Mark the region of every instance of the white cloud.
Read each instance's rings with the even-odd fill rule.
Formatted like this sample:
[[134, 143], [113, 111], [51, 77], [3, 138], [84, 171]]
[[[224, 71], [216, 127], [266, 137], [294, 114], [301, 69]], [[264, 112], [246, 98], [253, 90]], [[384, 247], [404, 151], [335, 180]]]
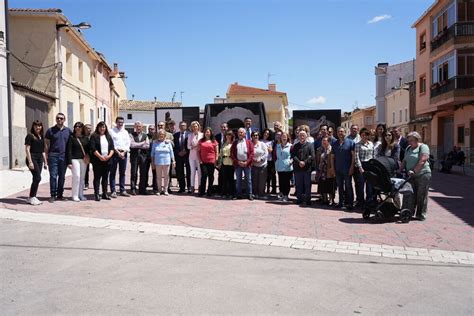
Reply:
[[326, 98], [323, 96], [317, 96], [319, 97], [314, 97], [310, 99], [307, 101], [305, 102], [308, 104], [322, 104], [326, 103]]
[[383, 15], [381, 15], [373, 17], [373, 18], [366, 23], [370, 24], [377, 23], [381, 21], [391, 19], [392, 17], [391, 15], [385, 14]]

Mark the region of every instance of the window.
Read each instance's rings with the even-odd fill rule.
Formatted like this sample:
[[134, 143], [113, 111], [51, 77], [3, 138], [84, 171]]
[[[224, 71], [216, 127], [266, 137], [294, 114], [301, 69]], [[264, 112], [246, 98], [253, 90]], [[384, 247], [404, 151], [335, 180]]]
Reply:
[[83, 62], [79, 60], [78, 63], [79, 80], [81, 82], [83, 82], [84, 78], [83, 77]]
[[465, 129], [464, 126], [458, 126], [457, 131], [457, 143], [460, 144], [464, 144], [465, 139], [464, 138]]
[[402, 110], [400, 110], [399, 113], [399, 121], [401, 124], [402, 120]]
[[473, 75], [474, 73], [474, 54], [470, 55], [458, 55], [457, 60], [457, 75]]
[[373, 123], [372, 124], [373, 120], [373, 117], [371, 116], [367, 116], [365, 119], [365, 125], [372, 125]]
[[458, 22], [474, 21], [474, 2], [472, 1], [469, 2], [465, 1], [460, 1], [457, 3], [458, 11], [457, 9], [458, 15]]
[[94, 89], [94, 74], [91, 70], [90, 75], [90, 85], [91, 89]]
[[90, 123], [93, 127], [95, 125], [95, 121], [94, 120], [95, 116], [94, 111], [93, 109], [90, 109]]
[[408, 122], [408, 109], [405, 109], [405, 122]]
[[440, 58], [432, 63], [432, 84], [439, 83], [446, 81], [456, 75], [455, 62], [455, 56], [453, 52]]
[[421, 76], [419, 82], [419, 93], [422, 94], [426, 93], [426, 76], [425, 74]]
[[393, 112], [392, 115], [392, 124], [395, 124], [395, 112]]
[[419, 40], [419, 51], [421, 52], [425, 50], [426, 46], [426, 33], [425, 31], [420, 35]]
[[132, 120], [133, 119], [133, 115], [131, 114], [127, 114], [127, 118], [128, 120]]
[[72, 53], [67, 51], [66, 54], [66, 71], [71, 77], [72, 75]]
[[68, 100], [67, 105], [67, 116], [66, 121], [67, 119], [67, 125], [68, 127], [72, 127], [74, 123], [74, 111], [73, 102], [69, 102]]
[[432, 37], [434, 38], [439, 34], [448, 28], [455, 23], [455, 5], [453, 2], [448, 8], [441, 12], [433, 19], [432, 26]]

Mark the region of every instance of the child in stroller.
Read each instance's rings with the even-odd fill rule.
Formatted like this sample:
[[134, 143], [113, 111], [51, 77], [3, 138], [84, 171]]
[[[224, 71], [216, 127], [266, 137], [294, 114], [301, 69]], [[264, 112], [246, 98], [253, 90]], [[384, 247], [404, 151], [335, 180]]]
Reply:
[[405, 209], [401, 209], [400, 194], [413, 194], [413, 190], [408, 178], [406, 179], [395, 178], [396, 171], [398, 167], [396, 162], [393, 158], [384, 156], [369, 160], [368, 166], [365, 170], [364, 176], [373, 187], [377, 198], [372, 202], [367, 203], [364, 209], [363, 216], [364, 219], [369, 219], [371, 214], [375, 214], [375, 217], [379, 220], [391, 219], [399, 213], [399, 219], [404, 223], [408, 223], [411, 219], [413, 215], [412, 210]]

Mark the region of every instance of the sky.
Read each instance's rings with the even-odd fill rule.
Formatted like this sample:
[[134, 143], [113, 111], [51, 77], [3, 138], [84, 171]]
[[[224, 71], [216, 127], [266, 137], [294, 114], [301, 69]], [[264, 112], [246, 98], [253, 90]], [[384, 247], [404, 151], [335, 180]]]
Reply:
[[380, 61], [394, 64], [413, 59], [415, 55], [416, 43], [415, 30], [410, 27], [435, 0], [156, 0], [76, 0], [72, 1], [44, 0], [9, 0], [9, 8], [60, 8], [72, 23], [89, 22], [93, 27], [82, 32], [94, 48], [105, 55], [110, 65], [116, 62], [127, 77], [128, 99], [149, 100], [171, 101], [174, 91], [178, 102], [182, 99], [184, 105], [192, 106], [212, 103], [215, 96], [225, 96], [228, 86], [233, 83], [267, 89], [268, 73], [272, 74], [269, 82], [277, 84], [277, 90], [287, 93], [291, 109], [335, 109], [350, 110], [356, 107], [375, 105], [375, 81], [374, 68]]

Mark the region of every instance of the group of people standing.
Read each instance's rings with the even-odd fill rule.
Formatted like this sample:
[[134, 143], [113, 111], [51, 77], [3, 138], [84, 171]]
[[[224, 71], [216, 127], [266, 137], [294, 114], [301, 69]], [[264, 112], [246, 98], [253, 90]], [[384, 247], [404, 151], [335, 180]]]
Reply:
[[[267, 200], [269, 194], [277, 194], [277, 182], [279, 188], [278, 199], [288, 203], [292, 182], [295, 186], [296, 204], [311, 205], [312, 172], [316, 171], [320, 202], [344, 209], [363, 208], [364, 204], [376, 198], [373, 188], [365, 181], [364, 170], [369, 160], [381, 156], [388, 156], [395, 159], [401, 170], [405, 169], [414, 176], [412, 182], [415, 187], [415, 197], [406, 201], [419, 209], [419, 218], [423, 220], [426, 213], [427, 190], [431, 175], [428, 162], [429, 147], [421, 143], [421, 137], [415, 132], [408, 134], [408, 140], [401, 136], [399, 129], [388, 130], [380, 123], [375, 132], [353, 125], [347, 137], [345, 128], [339, 127], [335, 130], [325, 124], [320, 125], [318, 134], [314, 139], [307, 124], [296, 127], [293, 141], [280, 122], [275, 122], [273, 130], [267, 129], [260, 131], [252, 126], [252, 118], [245, 118], [243, 127], [236, 132], [229, 130], [227, 123], [222, 123], [220, 132], [215, 135], [210, 127], [201, 128], [199, 121], [192, 121], [189, 127], [185, 121], [179, 122], [179, 130], [175, 131], [175, 121], [158, 122], [156, 132], [154, 126], [150, 126], [146, 134], [142, 122], [135, 122], [134, 132], [130, 133], [124, 128], [124, 118], [116, 117], [115, 127], [109, 130], [105, 122], [99, 122], [92, 133], [92, 127], [76, 121], [72, 130], [64, 125], [65, 115], [59, 112], [56, 116], [56, 124], [44, 133], [42, 123], [36, 120], [25, 140], [28, 166], [33, 176], [28, 202], [34, 205], [41, 203], [36, 196], [42, 168], [50, 168], [50, 202], [64, 199], [64, 178], [68, 166], [72, 171], [72, 201], [85, 201], [84, 190], [88, 188], [89, 162], [93, 165], [95, 201], [140, 194], [170, 195], [171, 171], [175, 170], [179, 188], [178, 194], [184, 193], [210, 196], [216, 194], [228, 199], [246, 198]], [[129, 193], [125, 188], [125, 177], [128, 160], [131, 167]], [[152, 192], [147, 191], [150, 167], [153, 171]], [[119, 191], [115, 190], [117, 169], [119, 173]], [[339, 202], [335, 202], [336, 188], [339, 193]], [[355, 184], [356, 200], [354, 204], [353, 179]], [[218, 172], [217, 186], [214, 177], [216, 168]], [[106, 193], [110, 183], [110, 194]]]

